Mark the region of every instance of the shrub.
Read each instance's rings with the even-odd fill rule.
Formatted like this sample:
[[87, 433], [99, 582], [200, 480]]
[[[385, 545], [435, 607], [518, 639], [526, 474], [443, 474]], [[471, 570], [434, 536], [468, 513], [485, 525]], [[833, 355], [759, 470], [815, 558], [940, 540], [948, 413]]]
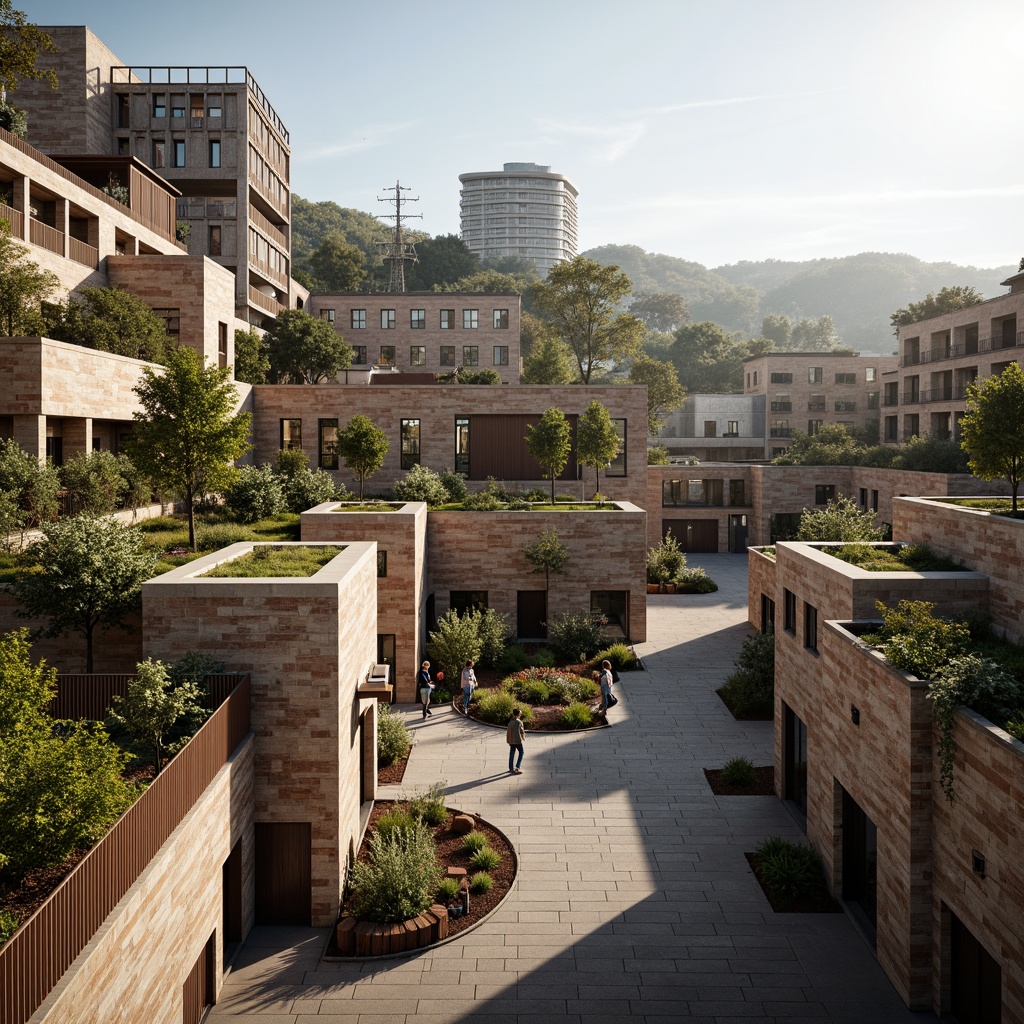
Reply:
[[416, 827], [417, 821], [406, 808], [396, 806], [379, 818], [375, 826], [377, 834], [387, 841], [397, 841], [398, 833], [411, 831]]
[[648, 448], [647, 457], [647, 465], [670, 465], [670, 454], [667, 448], [663, 445], [657, 445], [652, 447]]
[[556, 659], [554, 654], [549, 648], [543, 647], [538, 649], [530, 659], [530, 663], [536, 667], [554, 667], [556, 664]]
[[175, 533], [180, 532], [183, 528], [183, 522], [171, 516], [160, 516], [144, 520], [139, 524], [139, 528], [144, 532], [149, 533], [155, 533], [168, 532]]
[[728, 784], [739, 787], [752, 787], [756, 781], [756, 773], [754, 764], [749, 758], [742, 756], [731, 758], [722, 769], [722, 780]]
[[387, 839], [377, 831], [368, 839], [369, 861], [356, 863], [352, 870], [353, 900], [355, 913], [360, 917], [374, 922], [389, 923], [403, 921], [420, 914], [432, 904], [441, 878], [441, 871], [437, 864], [435, 843], [429, 829], [423, 823], [419, 823]]
[[574, 494], [564, 493], [556, 493], [555, 498], [555, 503], [560, 503], [573, 504], [579, 500]]
[[635, 668], [637, 660], [635, 653], [624, 643], [616, 643], [600, 651], [594, 656], [593, 663], [598, 667], [603, 660], [608, 660], [617, 671], [627, 671]]
[[197, 546], [200, 551], [213, 551], [240, 542], [255, 540], [257, 536], [244, 526], [237, 526], [229, 524], [216, 524], [197, 527]]
[[528, 722], [532, 716], [532, 711], [529, 706], [518, 700], [509, 692], [502, 690], [479, 691], [477, 703], [479, 717], [484, 721], [496, 724], [506, 724], [512, 716], [512, 712], [516, 707], [520, 708], [524, 722]]
[[970, 635], [969, 629], [964, 622], [944, 620], [932, 614], [934, 603], [921, 601], [900, 601], [893, 609], [878, 601], [876, 607], [883, 617], [884, 625], [881, 635], [881, 645], [887, 661], [894, 667], [923, 679], [929, 679], [942, 666], [965, 651]]
[[516, 672], [527, 667], [530, 661], [522, 644], [509, 644], [505, 649], [501, 656], [495, 660], [494, 668], [503, 673], [509, 673]]
[[710, 593], [719, 590], [718, 586], [707, 574], [703, 568], [696, 567], [684, 569], [677, 580], [677, 591], [681, 593], [696, 594]]
[[416, 464], [408, 472], [405, 478], [395, 483], [393, 489], [396, 498], [403, 501], [421, 501], [433, 506], [439, 506], [449, 500], [449, 493], [440, 476], [433, 470], [423, 464]]
[[588, 728], [593, 722], [594, 716], [592, 711], [586, 704], [575, 702], [568, 705], [562, 712], [560, 719], [561, 724], [570, 729]]
[[499, 510], [503, 507], [503, 503], [491, 493], [485, 491], [467, 494], [463, 501], [463, 509], [471, 511], [494, 511]]
[[469, 888], [471, 893], [479, 895], [487, 893], [491, 888], [493, 884], [493, 880], [489, 874], [485, 871], [481, 871], [474, 874], [469, 881]]
[[511, 497], [507, 503], [507, 510], [512, 511], [526, 511], [530, 509], [530, 503], [524, 499], [519, 497]]
[[538, 502], [548, 502], [548, 493], [540, 488], [533, 488], [526, 493], [525, 498], [526, 501], [535, 503]]
[[483, 667], [494, 667], [502, 656], [512, 632], [505, 616], [493, 609], [489, 608], [483, 611], [476, 611], [472, 614], [476, 624], [480, 646], [479, 661]]
[[566, 674], [563, 678], [560, 689], [560, 698], [563, 703], [568, 705], [592, 699], [600, 692], [600, 687], [594, 680], [571, 674]]
[[737, 671], [730, 675], [719, 692], [735, 715], [757, 716], [771, 714], [774, 709], [774, 632], [751, 634], [744, 639], [736, 665]]
[[[529, 668], [513, 674], [503, 680], [502, 689], [520, 700], [526, 701], [532, 704], [550, 702], [566, 704], [578, 703], [593, 698], [599, 691], [599, 687], [593, 680], [572, 673], [544, 668]], [[540, 698], [542, 686], [546, 692], [544, 700], [534, 700], [530, 698], [534, 692]]]
[[679, 546], [680, 545], [669, 529], [658, 547], [649, 549], [647, 557], [647, 583], [661, 585], [675, 583], [686, 566], [686, 556]]
[[576, 663], [588, 660], [601, 646], [603, 620], [599, 614], [586, 612], [567, 612], [548, 622], [548, 641], [557, 659], [563, 663]]
[[430, 826], [436, 826], [442, 824], [448, 816], [448, 812], [445, 802], [446, 782], [437, 782], [430, 786], [426, 792], [417, 794], [408, 801], [409, 813], [416, 819], [421, 821]]
[[347, 500], [352, 496], [342, 487], [337, 486], [330, 475], [318, 469], [314, 472], [304, 469], [283, 482], [285, 508], [292, 513], [300, 513], [325, 502]]
[[884, 539], [884, 531], [875, 527], [875, 513], [862, 510], [849, 498], [841, 495], [828, 501], [824, 507], [804, 510], [801, 515], [796, 539], [800, 541], [825, 541], [858, 542], [879, 541]]
[[1024, 742], [1024, 713], [1018, 717], [1006, 723], [1005, 728], [1009, 734], [1019, 741]]
[[484, 846], [475, 853], [470, 860], [470, 867], [477, 871], [490, 871], [497, 867], [501, 862], [502, 858], [498, 852], [488, 846]]
[[451, 878], [443, 878], [439, 883], [436, 890], [436, 898], [438, 902], [445, 906], [449, 905], [459, 898], [461, 891], [461, 884], [457, 879]]
[[62, 486], [65, 490], [69, 508], [72, 514], [84, 513], [105, 514], [114, 511], [127, 484], [122, 474], [122, 461], [110, 451], [91, 451], [78, 454], [68, 459], [58, 470]]
[[465, 481], [465, 477], [461, 474], [445, 468], [441, 471], [440, 478], [441, 482], [444, 487], [450, 502], [459, 502], [464, 500], [469, 492]]
[[19, 920], [14, 914], [6, 910], [0, 909], [0, 946], [13, 935], [19, 925]]
[[379, 767], [386, 767], [398, 759], [404, 757], [411, 744], [411, 735], [403, 719], [392, 713], [390, 706], [386, 704], [378, 704], [377, 758]]
[[246, 466], [240, 469], [233, 484], [225, 492], [225, 501], [238, 520], [243, 523], [252, 523], [276, 514], [285, 508], [285, 499], [281, 479], [268, 464], [260, 467]]
[[439, 619], [436, 630], [430, 632], [428, 637], [427, 652], [432, 663], [439, 666], [453, 684], [467, 660], [479, 661], [481, 650], [478, 621], [471, 612], [461, 617], [455, 609], [450, 609]]
[[487, 838], [482, 832], [473, 831], [465, 835], [460, 851], [461, 853], [471, 855], [476, 853], [483, 849], [487, 846]]
[[544, 683], [540, 681], [533, 681], [522, 687], [519, 692], [524, 700], [531, 705], [543, 705], [548, 703], [551, 697], [551, 693], [549, 687]]
[[799, 899], [811, 897], [821, 891], [823, 876], [822, 861], [817, 851], [774, 835], [763, 841], [754, 851], [754, 863], [762, 883], [772, 898], [783, 906], [790, 906]]

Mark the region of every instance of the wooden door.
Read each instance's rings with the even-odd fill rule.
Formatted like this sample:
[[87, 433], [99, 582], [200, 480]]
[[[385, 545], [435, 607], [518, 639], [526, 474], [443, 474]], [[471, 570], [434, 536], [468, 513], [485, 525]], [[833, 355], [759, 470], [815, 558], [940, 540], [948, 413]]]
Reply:
[[279, 823], [255, 823], [255, 920], [257, 924], [274, 925], [311, 925], [311, 825], [307, 822]]
[[517, 592], [517, 637], [521, 639], [546, 639], [547, 635], [546, 625], [547, 611], [547, 592], [542, 590], [522, 590]]
[[210, 937], [182, 986], [183, 1024], [199, 1024], [207, 1007], [214, 1003], [215, 980], [214, 976], [215, 964], [215, 934]]

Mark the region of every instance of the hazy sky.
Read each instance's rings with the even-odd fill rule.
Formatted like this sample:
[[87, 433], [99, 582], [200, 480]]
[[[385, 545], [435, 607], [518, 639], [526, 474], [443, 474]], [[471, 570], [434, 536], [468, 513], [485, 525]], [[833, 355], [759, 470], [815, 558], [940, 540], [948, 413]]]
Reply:
[[507, 161], [536, 161], [568, 176], [580, 190], [580, 248], [626, 243], [715, 266], [745, 259], [807, 259], [875, 250], [984, 266], [1016, 263], [1024, 253], [1024, 159], [1018, 95], [1024, 61], [1024, 4], [1017, 0], [861, 0], [854, 5], [827, 0], [584, 0], [496, 2], [324, 0], [179, 0], [164, 7], [123, 0], [14, 0], [37, 24], [86, 24], [128, 64], [247, 64], [292, 133], [292, 189], [303, 197], [376, 212], [386, 209], [375, 200], [396, 178], [413, 187], [424, 230], [434, 234], [459, 230], [459, 173], [498, 169]]

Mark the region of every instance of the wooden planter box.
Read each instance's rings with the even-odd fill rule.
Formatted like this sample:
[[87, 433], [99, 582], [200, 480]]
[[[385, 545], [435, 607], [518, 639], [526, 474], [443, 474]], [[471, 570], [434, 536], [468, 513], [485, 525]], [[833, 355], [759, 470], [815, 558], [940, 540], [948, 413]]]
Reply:
[[433, 944], [448, 937], [448, 911], [443, 905], [433, 905], [430, 909], [417, 917], [403, 922], [389, 924], [361, 921], [353, 917], [344, 918], [336, 927], [336, 941], [340, 955], [363, 957], [402, 953]]
[[653, 584], [647, 583], [647, 593], [652, 594], [676, 594], [676, 584]]

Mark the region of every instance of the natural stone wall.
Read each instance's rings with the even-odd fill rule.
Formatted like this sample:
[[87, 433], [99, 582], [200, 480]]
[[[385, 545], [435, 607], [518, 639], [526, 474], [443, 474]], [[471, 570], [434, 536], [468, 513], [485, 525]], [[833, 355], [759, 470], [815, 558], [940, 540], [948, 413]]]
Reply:
[[776, 563], [774, 559], [753, 548], [748, 548], [748, 621], [753, 628], [759, 631], [763, 630], [761, 597], [763, 595], [776, 602], [775, 621], [776, 628], [781, 628], [781, 619], [782, 611], [780, 605], [781, 597], [777, 594], [776, 581]]

